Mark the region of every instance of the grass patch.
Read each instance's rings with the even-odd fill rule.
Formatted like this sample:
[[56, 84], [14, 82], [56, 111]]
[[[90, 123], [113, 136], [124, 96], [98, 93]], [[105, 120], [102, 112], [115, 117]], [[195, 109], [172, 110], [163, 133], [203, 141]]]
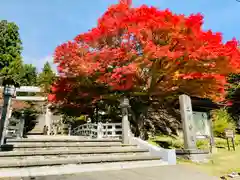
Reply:
[[239, 147], [235, 150], [237, 151], [229, 151], [225, 149], [218, 149], [218, 152], [212, 155], [212, 157], [209, 163], [201, 164], [199, 164], [184, 160], [180, 159], [178, 161], [179, 164], [186, 164], [199, 169], [211, 175], [218, 176], [220, 176], [228, 174], [232, 172], [240, 172], [240, 160], [239, 162], [240, 156], [240, 147]]
[[[240, 135], [236, 135], [235, 139], [236, 151], [230, 150], [232, 151], [228, 151], [227, 147], [227, 143], [226, 139], [219, 138], [215, 138], [215, 142], [217, 150], [217, 152], [213, 154], [211, 158], [209, 163], [201, 163], [201, 164], [191, 162], [191, 161], [179, 158], [177, 159], [177, 163], [180, 164], [185, 164], [199, 169], [211, 175], [218, 176], [220, 176], [225, 175], [232, 172], [240, 172]], [[156, 136], [156, 137], [149, 139], [149, 143], [166, 148], [182, 149], [183, 147], [183, 139], [182, 139], [178, 137], [160, 136]], [[202, 140], [197, 142], [197, 147], [200, 149], [205, 149], [209, 148], [208, 142], [207, 140], [203, 141]], [[231, 147], [231, 142], [230, 145]]]

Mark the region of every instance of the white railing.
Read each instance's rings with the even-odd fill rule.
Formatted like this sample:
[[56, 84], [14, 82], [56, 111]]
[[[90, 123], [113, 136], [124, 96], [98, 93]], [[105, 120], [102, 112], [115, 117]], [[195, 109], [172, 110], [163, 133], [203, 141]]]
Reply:
[[82, 136], [88, 136], [92, 138], [119, 138], [119, 140], [122, 136], [122, 124], [120, 123], [88, 123], [81, 125], [72, 130], [71, 135]]

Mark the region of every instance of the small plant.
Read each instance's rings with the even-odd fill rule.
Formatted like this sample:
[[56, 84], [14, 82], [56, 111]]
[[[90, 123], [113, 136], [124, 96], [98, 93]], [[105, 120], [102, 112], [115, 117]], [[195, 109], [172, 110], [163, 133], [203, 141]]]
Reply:
[[210, 144], [209, 146], [209, 140], [205, 139], [203, 140], [198, 140], [196, 141], [196, 145], [198, 149], [209, 149]]
[[213, 127], [214, 136], [219, 137], [224, 137], [224, 130], [228, 128], [235, 130], [236, 126], [232, 118], [225, 108], [221, 108], [223, 109], [219, 109], [212, 111], [212, 115]]

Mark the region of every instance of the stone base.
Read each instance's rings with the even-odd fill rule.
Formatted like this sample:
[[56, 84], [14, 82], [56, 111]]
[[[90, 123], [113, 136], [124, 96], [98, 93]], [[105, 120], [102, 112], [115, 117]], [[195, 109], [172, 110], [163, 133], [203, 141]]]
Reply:
[[194, 150], [176, 150], [176, 154], [178, 158], [179, 157], [190, 160], [194, 162], [201, 163], [205, 163], [209, 161], [210, 157], [210, 151], [208, 150], [201, 150], [198, 149]]
[[213, 147], [212, 150], [212, 154], [214, 154], [218, 152], [218, 149], [215, 147]]

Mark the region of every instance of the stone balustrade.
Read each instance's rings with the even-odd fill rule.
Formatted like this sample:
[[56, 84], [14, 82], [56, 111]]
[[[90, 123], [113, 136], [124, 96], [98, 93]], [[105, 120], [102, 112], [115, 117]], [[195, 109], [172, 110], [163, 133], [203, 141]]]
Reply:
[[6, 130], [6, 136], [9, 137], [13, 137], [17, 136], [19, 129], [19, 127], [17, 126], [8, 126], [8, 128]]
[[88, 136], [92, 138], [121, 138], [122, 134], [122, 123], [88, 123], [81, 125], [72, 130], [71, 135], [82, 136]]

